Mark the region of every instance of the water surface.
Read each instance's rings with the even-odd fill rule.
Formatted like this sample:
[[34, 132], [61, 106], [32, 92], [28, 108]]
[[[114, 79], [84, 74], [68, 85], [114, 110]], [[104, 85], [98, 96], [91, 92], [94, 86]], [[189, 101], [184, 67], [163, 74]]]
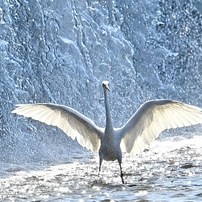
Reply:
[[123, 155], [123, 170], [126, 184], [121, 184], [121, 180], [119, 176], [119, 167], [117, 162], [103, 162], [102, 171], [100, 177], [98, 177], [98, 158], [97, 154], [88, 153], [84, 156], [78, 157], [69, 162], [64, 162], [60, 164], [53, 164], [43, 163], [24, 165], [1, 164], [0, 193], [0, 197], [1, 201], [88, 201], [137, 201], [141, 202], [158, 201], [173, 201], [177, 202], [192, 201], [198, 201], [202, 200], [202, 163], [201, 150], [202, 152], [201, 136], [196, 135], [191, 138], [170, 138], [169, 140], [155, 141], [149, 150], [133, 157], [128, 155]]

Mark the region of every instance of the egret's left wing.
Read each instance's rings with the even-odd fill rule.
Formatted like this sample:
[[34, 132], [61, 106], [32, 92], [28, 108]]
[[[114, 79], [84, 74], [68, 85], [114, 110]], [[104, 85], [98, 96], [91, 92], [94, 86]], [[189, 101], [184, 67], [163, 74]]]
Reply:
[[72, 108], [62, 105], [53, 104], [47, 103], [41, 103], [37, 104], [21, 104], [17, 105], [16, 104], [17, 108], [11, 112], [14, 113], [40, 121], [46, 123], [46, 124], [56, 126], [61, 129], [69, 136], [73, 139], [77, 139], [79, 143], [80, 144], [84, 147], [93, 151], [97, 151], [99, 149], [100, 145], [100, 140], [103, 133], [103, 129], [99, 128], [93, 121], [88, 118]]

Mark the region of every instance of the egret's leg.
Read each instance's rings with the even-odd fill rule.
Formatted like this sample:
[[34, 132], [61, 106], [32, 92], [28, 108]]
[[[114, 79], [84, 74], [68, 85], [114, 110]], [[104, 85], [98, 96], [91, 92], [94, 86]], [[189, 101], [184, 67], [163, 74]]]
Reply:
[[101, 169], [101, 167], [103, 159], [100, 157], [99, 160], [99, 168], [98, 177], [99, 177]]
[[118, 160], [120, 168], [120, 176], [123, 184], [124, 184], [123, 173], [122, 171], [121, 160]]

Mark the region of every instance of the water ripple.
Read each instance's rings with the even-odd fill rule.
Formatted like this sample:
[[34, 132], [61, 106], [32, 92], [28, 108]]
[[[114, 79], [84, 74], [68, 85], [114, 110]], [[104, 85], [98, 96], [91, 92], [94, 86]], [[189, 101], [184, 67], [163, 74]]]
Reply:
[[188, 140], [184, 142], [180, 141], [177, 147], [169, 145], [165, 150], [165, 142], [156, 142], [150, 150], [134, 157], [124, 155], [123, 164], [124, 177], [127, 184], [121, 184], [121, 180], [119, 176], [119, 168], [117, 162], [104, 162], [100, 177], [98, 177], [98, 162], [97, 155], [79, 160], [75, 158], [75, 162], [64, 163], [59, 165], [39, 165], [31, 170], [31, 165], [20, 166], [8, 165], [6, 170], [5, 165], [1, 165], [1, 169], [0, 188], [0, 197], [1, 201], [87, 201], [137, 201], [141, 202], [158, 201], [178, 201], [176, 202], [202, 200], [202, 194], [201, 190], [202, 182], [202, 168], [201, 151], [202, 147], [198, 144], [191, 144], [189, 139], [190, 148], [186, 147]]

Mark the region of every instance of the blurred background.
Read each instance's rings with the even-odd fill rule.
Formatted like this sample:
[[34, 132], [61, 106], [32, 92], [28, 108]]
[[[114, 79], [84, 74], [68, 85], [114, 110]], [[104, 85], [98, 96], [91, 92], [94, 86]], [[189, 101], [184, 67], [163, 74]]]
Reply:
[[201, 92], [202, 82], [202, 2], [198, 0], [184, 0], [180, 1], [172, 0], [111, 0], [107, 1], [95, 0], [76, 0], [72, 1], [62, 0], [57, 1], [49, 0], [38, 0], [34, 1], [28, 0], [5, 0], [0, 2], [0, 162], [20, 164], [24, 163], [44, 161], [56, 162], [67, 161], [73, 156], [82, 155], [86, 150], [81, 148], [77, 143], [66, 136], [63, 132], [56, 128], [9, 113], [15, 108], [15, 104], [24, 103], [47, 102], [62, 104], [72, 107], [93, 120], [100, 126], [105, 126], [105, 115], [101, 83], [104, 79], [110, 81], [110, 99], [113, 123], [116, 128], [122, 126], [142, 103], [150, 99], [165, 98], [177, 100], [202, 107], [202, 96]]

